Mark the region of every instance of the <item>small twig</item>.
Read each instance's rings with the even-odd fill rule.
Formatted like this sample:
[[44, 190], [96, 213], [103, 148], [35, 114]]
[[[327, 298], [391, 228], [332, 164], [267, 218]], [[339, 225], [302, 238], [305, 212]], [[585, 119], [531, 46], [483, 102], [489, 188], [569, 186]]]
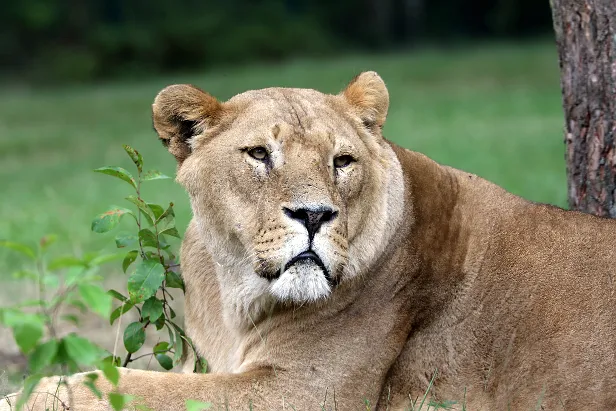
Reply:
[[[154, 355], [149, 359], [146, 369], [147, 370], [151, 369], [150, 368], [152, 359]], [[160, 341], [160, 336], [157, 341], [157, 345]], [[159, 352], [154, 352], [151, 354], [156, 354]]]
[[127, 366], [131, 361], [132, 353], [129, 352], [125, 358], [124, 363], [123, 361], [122, 367], [127, 367]]
[[163, 287], [162, 290], [163, 290], [163, 294], [165, 294], [166, 293], [169, 298], [173, 301], [174, 299], [170, 292], [165, 288], [167, 287]]
[[[138, 200], [141, 200], [140, 191], [141, 184], [142, 180], [141, 176], [141, 172], [138, 167], [138, 178], [136, 192]], [[141, 257], [145, 260], [146, 257], [143, 248], [141, 237], [138, 236], [138, 240]], [[141, 214], [142, 214], [141, 210], [138, 206], [137, 209], [138, 213], [137, 222], [138, 230], [141, 231]]]
[[48, 330], [53, 339], [57, 339], [52, 317], [45, 305], [45, 286], [44, 282], [45, 270], [43, 259], [41, 256], [38, 257], [36, 265], [38, 273], [39, 299], [39, 306], [45, 317], [45, 321], [47, 325]]
[[[121, 314], [118, 319], [118, 323], [117, 328], [113, 351], [113, 361], [115, 362], [119, 337], [121, 328], [122, 316]], [[122, 301], [122, 304], [120, 309], [120, 313], [122, 313], [125, 302], [126, 301]]]
[[76, 285], [72, 285], [57, 294], [57, 301], [53, 305], [49, 307], [52, 312], [53, 312], [53, 316], [56, 316], [61, 307], [62, 303], [65, 302], [67, 296], [77, 288], [77, 286]]
[[141, 355], [132, 359], [131, 358], [131, 362], [148, 356], [152, 356], [156, 354], [160, 354], [169, 353], [174, 354], [176, 353], [172, 350], [166, 350], [162, 351], [158, 351]]

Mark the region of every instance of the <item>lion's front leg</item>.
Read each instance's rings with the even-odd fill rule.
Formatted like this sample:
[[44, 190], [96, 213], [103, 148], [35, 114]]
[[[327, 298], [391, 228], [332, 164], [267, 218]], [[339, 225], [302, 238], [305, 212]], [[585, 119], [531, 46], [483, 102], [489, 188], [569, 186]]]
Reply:
[[[282, 407], [285, 402], [284, 386], [280, 372], [276, 375], [268, 369], [260, 369], [238, 374], [188, 374], [168, 373], [120, 368], [121, 376], [117, 391], [134, 397], [127, 409], [137, 409], [139, 405], [143, 405], [155, 411], [162, 410], [169, 411], [186, 410], [185, 402], [190, 399], [211, 403], [224, 409], [276, 409]], [[110, 410], [107, 394], [115, 390], [101, 374], [96, 382], [96, 386], [103, 393], [102, 399], [97, 398], [85, 384], [87, 372], [69, 377], [53, 377], [42, 379], [32, 395], [25, 409], [34, 411], [43, 410], [97, 411]], [[18, 395], [12, 395], [0, 401], [0, 411], [14, 410]], [[287, 404], [291, 403], [287, 397]]]

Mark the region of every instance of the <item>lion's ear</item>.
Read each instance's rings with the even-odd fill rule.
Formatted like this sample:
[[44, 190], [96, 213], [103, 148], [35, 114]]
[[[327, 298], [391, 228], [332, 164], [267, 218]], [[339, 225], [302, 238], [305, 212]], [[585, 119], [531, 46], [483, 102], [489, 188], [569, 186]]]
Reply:
[[361, 73], [352, 80], [342, 93], [346, 100], [357, 110], [358, 114], [364, 123], [369, 128], [375, 126], [382, 127], [386, 120], [389, 104], [389, 94], [384, 82], [375, 71]]
[[152, 106], [153, 125], [162, 142], [180, 163], [191, 154], [191, 139], [208, 128], [216, 124], [222, 115], [222, 104], [209, 94], [191, 85], [173, 85], [165, 88], [157, 95]]

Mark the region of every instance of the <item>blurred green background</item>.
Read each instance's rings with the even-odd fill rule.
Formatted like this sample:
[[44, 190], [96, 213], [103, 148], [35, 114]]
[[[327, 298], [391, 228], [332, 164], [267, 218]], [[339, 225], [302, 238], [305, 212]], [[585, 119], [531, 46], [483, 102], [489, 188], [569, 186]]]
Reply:
[[[133, 168], [121, 145], [129, 144], [142, 152], [147, 166], [174, 176], [175, 161], [160, 144], [151, 128], [150, 105], [157, 92], [167, 84], [190, 82], [223, 99], [245, 90], [270, 86], [308, 87], [336, 93], [361, 70], [377, 70], [389, 87], [392, 102], [384, 135], [405, 147], [425, 153], [437, 161], [481, 175], [528, 199], [565, 206], [566, 193], [559, 72], [548, 1], [524, 0], [364, 0], [352, 1], [298, 0], [154, 1], [132, 0], [26, 0], [4, 4], [0, 24], [4, 30], [0, 40], [0, 176], [0, 237], [34, 244], [43, 234], [58, 234], [57, 253], [83, 253], [113, 247], [114, 232], [106, 237], [90, 232], [91, 219], [112, 204], [126, 206], [121, 199], [131, 193], [128, 184], [90, 171], [105, 164]], [[146, 199], [153, 202], [175, 201], [179, 228], [184, 229], [191, 215], [186, 195], [173, 181], [153, 181], [144, 188]], [[7, 277], [16, 266], [14, 255], [0, 249], [0, 276]]]

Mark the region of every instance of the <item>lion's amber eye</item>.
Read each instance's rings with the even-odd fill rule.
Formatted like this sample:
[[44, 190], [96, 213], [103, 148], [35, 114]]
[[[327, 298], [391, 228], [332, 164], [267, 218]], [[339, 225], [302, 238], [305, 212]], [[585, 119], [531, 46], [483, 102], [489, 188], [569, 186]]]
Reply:
[[349, 155], [340, 155], [342, 156], [335, 157], [334, 160], [334, 166], [337, 168], [342, 168], [346, 167], [354, 161], [355, 161], [353, 157]]
[[268, 154], [267, 150], [263, 147], [256, 147], [249, 150], [248, 149], [248, 154], [252, 157], [256, 159], [261, 161], [265, 160], [268, 156]]

